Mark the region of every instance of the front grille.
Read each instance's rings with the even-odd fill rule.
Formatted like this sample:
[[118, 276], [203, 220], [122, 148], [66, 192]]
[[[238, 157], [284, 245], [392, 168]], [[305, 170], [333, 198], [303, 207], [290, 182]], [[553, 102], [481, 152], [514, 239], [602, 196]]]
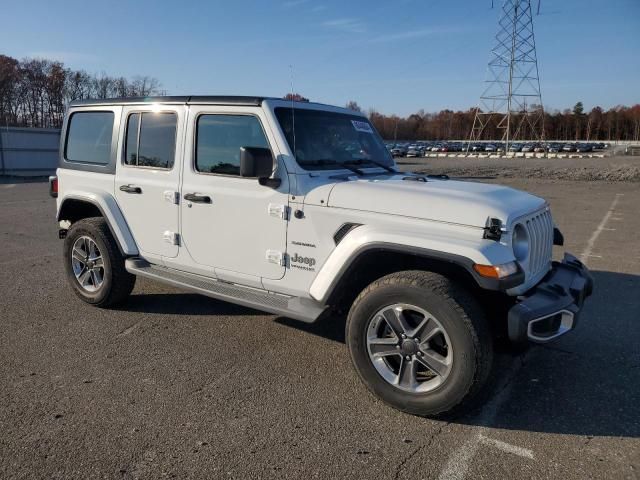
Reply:
[[529, 239], [528, 277], [537, 279], [548, 271], [552, 257], [553, 239], [553, 221], [549, 210], [546, 209], [537, 213], [530, 217], [520, 220], [520, 222], [528, 231]]

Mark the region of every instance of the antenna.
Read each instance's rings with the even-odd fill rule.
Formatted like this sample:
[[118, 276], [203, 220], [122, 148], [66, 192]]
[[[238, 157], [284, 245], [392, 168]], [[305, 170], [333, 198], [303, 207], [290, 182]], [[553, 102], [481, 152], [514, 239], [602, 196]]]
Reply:
[[291, 103], [292, 123], [293, 145], [293, 154], [294, 158], [297, 158], [296, 142], [295, 125], [295, 120], [294, 97], [294, 93], [293, 70], [293, 65], [289, 65], [290, 69], [290, 84], [291, 92], [290, 99]]
[[505, 153], [509, 152], [509, 143], [515, 139], [544, 141], [544, 115], [541, 94], [531, 7], [531, 0], [503, 0], [502, 12], [498, 25], [498, 32], [495, 37], [496, 44], [492, 50], [488, 65], [484, 91], [481, 95], [479, 104], [477, 108], [470, 137], [470, 143], [482, 139], [486, 134], [494, 138], [502, 131], [501, 139], [505, 144]]

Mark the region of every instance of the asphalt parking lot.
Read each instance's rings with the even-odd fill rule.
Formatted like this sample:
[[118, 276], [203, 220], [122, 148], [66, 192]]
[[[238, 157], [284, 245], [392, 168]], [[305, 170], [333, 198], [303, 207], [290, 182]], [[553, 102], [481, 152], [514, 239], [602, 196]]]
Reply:
[[584, 258], [595, 275], [596, 290], [586, 307], [578, 329], [550, 346], [532, 348], [522, 356], [500, 358], [501, 371], [494, 394], [480, 410], [451, 422], [422, 419], [397, 412], [370, 396], [351, 368], [340, 318], [317, 325], [306, 325], [139, 280], [130, 301], [118, 310], [99, 310], [80, 302], [65, 284], [53, 202], [44, 183], [0, 185], [0, 478], [374, 478], [378, 479], [549, 478], [640, 478], [640, 215], [640, 184], [509, 178], [502, 182], [547, 197], [566, 240], [565, 249]]

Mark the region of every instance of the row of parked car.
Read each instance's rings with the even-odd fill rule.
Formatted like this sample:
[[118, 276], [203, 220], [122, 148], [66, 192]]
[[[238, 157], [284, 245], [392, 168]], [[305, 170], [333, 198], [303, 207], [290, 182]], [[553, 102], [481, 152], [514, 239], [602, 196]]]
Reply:
[[[421, 157], [434, 152], [466, 152], [505, 153], [505, 144], [500, 142], [491, 143], [447, 142], [422, 142], [408, 143], [404, 142], [402, 143], [387, 143], [387, 148], [394, 157]], [[527, 153], [531, 153], [590, 152], [606, 149], [609, 145], [601, 142], [555, 142], [551, 143], [511, 143], [508, 148], [509, 153], [515, 153], [520, 152]]]

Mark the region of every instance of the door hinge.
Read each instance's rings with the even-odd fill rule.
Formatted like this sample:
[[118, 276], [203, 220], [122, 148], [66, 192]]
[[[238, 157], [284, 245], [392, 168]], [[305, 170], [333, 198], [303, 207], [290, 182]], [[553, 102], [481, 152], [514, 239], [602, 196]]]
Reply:
[[170, 244], [179, 246], [180, 244], [180, 235], [177, 233], [169, 231], [165, 231], [163, 235], [163, 238], [165, 242]]
[[173, 190], [169, 190], [163, 192], [164, 199], [169, 202], [175, 204], [179, 204], [180, 196], [179, 192], [171, 191]]
[[289, 209], [286, 205], [276, 204], [268, 204], [268, 214], [273, 217], [278, 218], [285, 220], [288, 220], [288, 215]]
[[281, 266], [286, 266], [286, 256], [283, 252], [274, 250], [266, 250], [266, 258], [268, 262]]

